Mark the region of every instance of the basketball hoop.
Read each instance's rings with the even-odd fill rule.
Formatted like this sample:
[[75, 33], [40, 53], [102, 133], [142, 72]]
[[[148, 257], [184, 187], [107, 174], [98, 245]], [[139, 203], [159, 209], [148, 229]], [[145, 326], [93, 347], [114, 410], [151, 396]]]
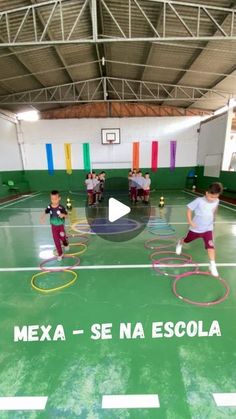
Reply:
[[120, 129], [118, 128], [111, 128], [107, 129], [102, 129], [101, 132], [101, 141], [103, 145], [120, 144]]

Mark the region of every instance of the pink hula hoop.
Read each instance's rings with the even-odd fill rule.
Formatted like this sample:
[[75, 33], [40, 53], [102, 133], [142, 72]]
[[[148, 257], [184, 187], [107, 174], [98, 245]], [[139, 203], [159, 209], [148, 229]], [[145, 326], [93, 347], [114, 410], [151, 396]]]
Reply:
[[[219, 277], [215, 277], [208, 272], [198, 271], [190, 271], [192, 272], [187, 272], [183, 274], [176, 276], [176, 277], [173, 283], [172, 290], [175, 296], [180, 299], [187, 303], [198, 306], [205, 307], [206, 307], [219, 304], [226, 300], [230, 292], [230, 289], [228, 285], [225, 280]], [[177, 284], [180, 279], [188, 277], [192, 275], [200, 275], [198, 274], [209, 276], [221, 282], [225, 289], [225, 291], [224, 295], [220, 298], [219, 299], [208, 302], [197, 302], [182, 296], [177, 292]]]
[[[157, 255], [161, 255], [174, 254], [175, 256], [179, 256], [175, 254], [177, 253], [173, 251], [165, 250], [167, 251], [157, 251], [153, 252], [150, 256], [150, 258], [152, 261], [153, 262], [157, 261], [160, 259], [155, 259], [154, 256]], [[188, 262], [189, 263], [193, 262], [192, 261], [192, 256], [186, 253], [181, 253], [180, 257], [181, 256], [185, 256], [184, 257]], [[171, 259], [170, 257], [169, 259]]]
[[[182, 257], [175, 257], [171, 258], [162, 258], [158, 260], [153, 261], [152, 265], [154, 270], [163, 275], [174, 278], [178, 275], [165, 272], [162, 271], [162, 268], [160, 268], [159, 269], [158, 264], [163, 265], [161, 264], [165, 264], [165, 261], [172, 260], [177, 260], [181, 261], [181, 260], [185, 263], [179, 264], [181, 263], [168, 264], [168, 267], [171, 268], [179, 267], [180, 268], [184, 268], [184, 265], [192, 262], [193, 261], [189, 262], [189, 259]], [[197, 271], [199, 266], [195, 265], [196, 266], [195, 271]]]
[[60, 272], [65, 271], [69, 269], [69, 270], [80, 264], [80, 259], [74, 256], [69, 256], [63, 255], [63, 259], [67, 258], [68, 259], [72, 259], [75, 261], [73, 265], [59, 268], [55, 267], [47, 267], [45, 266], [48, 262], [57, 260], [57, 257], [53, 257], [42, 261], [39, 266], [42, 271], [51, 272]]
[[[162, 236], [161, 237], [157, 237], [153, 239], [150, 239], [146, 241], [145, 240], [144, 247], [151, 250], [155, 250], [168, 248], [172, 246], [172, 245], [176, 243], [176, 238], [172, 237], [174, 238]], [[170, 242], [169, 244], [162, 245], [164, 244], [154, 246], [154, 245], [151, 244], [154, 242], [156, 242], [159, 241], [163, 243], [166, 243], [167, 241], [171, 241]]]

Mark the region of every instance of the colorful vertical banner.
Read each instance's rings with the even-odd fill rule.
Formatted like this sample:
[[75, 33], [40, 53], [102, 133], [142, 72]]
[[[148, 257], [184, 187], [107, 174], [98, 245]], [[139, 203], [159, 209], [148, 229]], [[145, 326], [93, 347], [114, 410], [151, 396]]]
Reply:
[[176, 158], [176, 152], [177, 142], [175, 141], [170, 141], [170, 169], [172, 172], [175, 168]]
[[53, 157], [52, 148], [52, 144], [48, 143], [49, 144], [45, 144], [46, 148], [47, 163], [48, 167], [48, 172], [50, 175], [54, 175], [54, 168]]
[[139, 169], [139, 147], [140, 143], [138, 142], [134, 142], [133, 145], [133, 169]]
[[83, 154], [84, 170], [91, 172], [89, 171], [91, 171], [91, 167], [90, 152], [90, 144], [88, 143], [83, 143]]
[[158, 141], [152, 141], [152, 147], [151, 164], [151, 168], [154, 173], [157, 170], [158, 166]]
[[65, 157], [66, 169], [67, 174], [72, 174], [72, 170], [71, 153], [71, 144], [67, 143], [65, 143], [64, 146]]

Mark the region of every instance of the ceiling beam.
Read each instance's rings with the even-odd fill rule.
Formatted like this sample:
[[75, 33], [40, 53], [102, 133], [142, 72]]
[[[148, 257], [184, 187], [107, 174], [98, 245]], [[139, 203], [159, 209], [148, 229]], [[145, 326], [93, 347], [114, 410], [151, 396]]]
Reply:
[[[62, 64], [66, 72], [68, 77], [72, 82], [74, 81], [72, 76], [71, 73], [67, 67], [66, 63], [60, 51], [58, 46], [54, 45], [53, 44], [53, 48], [59, 60]], [[40, 9], [36, 9], [37, 16], [43, 28], [47, 25], [46, 24], [41, 14]], [[49, 28], [47, 28], [47, 34], [50, 40], [54, 39]], [[36, 0], [30, 0], [33, 6], [37, 4]]]
[[[207, 88], [185, 86], [162, 83], [144, 81], [110, 77], [99, 77], [101, 78], [90, 79], [82, 81], [49, 87], [11, 94], [3, 95], [0, 96], [0, 104], [6, 105], [21, 104], [35, 104], [58, 103], [64, 104], [71, 103], [98, 102], [105, 101], [100, 99], [104, 84], [105, 82], [109, 97], [108, 101], [157, 102], [167, 101], [196, 103], [198, 101], [221, 100], [225, 105], [234, 95], [221, 90], [205, 89]], [[167, 99], [164, 97], [168, 95]]]
[[[147, 66], [150, 61], [153, 51], [153, 43], [150, 43], [147, 52], [145, 60], [145, 66], [146, 64]], [[158, 30], [162, 17], [162, 16], [164, 9], [165, 6], [163, 5], [162, 9], [158, 17], [156, 25], [155, 24], [156, 30]], [[144, 75], [145, 77], [146, 66], [143, 69], [140, 79], [142, 80], [145, 79]]]
[[[91, 43], [136, 42], [173, 41], [180, 40], [190, 41], [197, 40], [208, 41], [212, 39], [217, 40], [236, 40], [236, 14], [234, 9], [205, 5], [203, 4], [171, 0], [145, 0], [149, 3], [158, 7], [163, 7], [164, 12], [162, 15], [162, 31], [158, 32], [146, 12], [142, 0], [123, 0], [120, 4], [120, 9], [126, 11], [128, 20], [128, 29], [122, 30], [122, 21], [113, 13], [106, 0], [98, 0], [106, 10], [113, 22], [114, 28], [118, 30], [119, 36], [99, 36], [96, 31], [97, 25], [97, 15], [93, 20], [92, 29], [89, 25], [91, 35], [87, 37], [80, 37], [75, 35], [75, 29], [79, 24], [84, 12], [92, 0], [85, 0], [80, 10], [75, 17], [66, 34], [64, 29], [67, 16], [62, 3], [74, 5], [76, 0], [52, 0], [39, 3], [33, 2], [30, 6], [21, 7], [0, 12], [0, 18], [2, 30], [5, 36], [0, 46], [45, 45]], [[133, 9], [130, 4], [134, 5], [139, 9], [146, 27], [151, 30], [151, 35], [133, 36], [131, 25], [136, 16], [133, 13]], [[54, 18], [59, 15], [61, 17], [57, 23], [59, 36], [50, 38], [46, 37], [50, 26]], [[48, 18], [39, 34], [36, 16], [46, 10]], [[219, 13], [224, 16], [230, 16], [230, 25], [226, 28], [216, 19]], [[25, 41], [21, 36], [22, 30], [29, 27], [31, 24], [33, 29]], [[183, 29], [178, 34], [172, 35], [175, 22]], [[204, 22], [210, 22], [215, 31], [213, 35], [209, 35], [208, 26]], [[188, 9], [188, 16], [186, 17], [185, 10]], [[17, 19], [14, 18], [16, 14]]]
[[[204, 46], [205, 48], [205, 50], [201, 51], [197, 50], [193, 55], [186, 71], [181, 72], [181, 74], [178, 79], [179, 80], [175, 80], [175, 83], [179, 84], [186, 74], [196, 62], [200, 56], [204, 54], [207, 50], [207, 46], [211, 43], [210, 42], [206, 42]], [[222, 26], [225, 26], [224, 25], [228, 18], [229, 19], [231, 15], [228, 14], [223, 20], [221, 23]], [[218, 84], [219, 80], [217, 83], [213, 83], [211, 87], [210, 85], [210, 88], [214, 88], [214, 86]], [[235, 6], [235, 2], [231, 4], [232, 8], [234, 7]], [[226, 77], [222, 77], [221, 80], [222, 80], [228, 76], [224, 76]], [[214, 34], [214, 36], [217, 32], [217, 31]], [[165, 102], [164, 100], [163, 105]], [[230, 75], [231, 71], [229, 74]], [[234, 9], [230, 9], [232, 10]], [[235, 11], [236, 13], [236, 10]]]

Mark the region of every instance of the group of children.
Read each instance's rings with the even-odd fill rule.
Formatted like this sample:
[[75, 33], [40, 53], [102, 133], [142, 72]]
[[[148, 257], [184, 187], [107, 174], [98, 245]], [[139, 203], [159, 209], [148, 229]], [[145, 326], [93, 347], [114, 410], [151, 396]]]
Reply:
[[[130, 171], [128, 175], [129, 193], [130, 200], [134, 203], [137, 203], [138, 201], [142, 201], [147, 205], [149, 201], [150, 195], [150, 189], [151, 181], [150, 176], [148, 171], [143, 175], [141, 170], [133, 169], [133, 171]], [[87, 192], [88, 200], [88, 206], [96, 206], [103, 199], [104, 195], [104, 188], [106, 173], [103, 171], [98, 174], [94, 172], [88, 173], [86, 177], [85, 184]]]
[[88, 201], [88, 205], [91, 206], [97, 206], [98, 203], [103, 199], [104, 189], [105, 179], [106, 173], [103, 171], [98, 174], [94, 172], [88, 173], [86, 177], [85, 184], [87, 191]]
[[143, 175], [141, 170], [137, 171], [137, 169], [133, 169], [133, 171], [130, 171], [128, 175], [129, 190], [129, 194], [131, 202], [136, 203], [140, 200], [144, 202], [144, 204], [148, 205], [149, 200], [150, 196], [150, 189], [151, 181], [149, 173], [150, 172], [146, 172], [143, 177]]
[[[217, 209], [219, 202], [219, 197], [223, 191], [223, 187], [221, 183], [215, 182], [209, 186], [204, 196], [195, 199], [187, 205], [187, 220], [189, 227], [188, 231], [185, 237], [181, 238], [178, 242], [176, 248], [176, 254], [181, 255], [183, 244], [189, 243], [199, 238], [203, 239], [209, 258], [209, 271], [214, 277], [219, 277], [215, 261], [215, 248], [213, 236], [214, 222]], [[46, 214], [50, 214], [50, 221], [53, 239], [56, 247], [59, 261], [62, 260], [63, 253], [62, 244], [65, 250], [69, 250], [69, 244], [64, 225], [67, 212], [65, 208], [60, 203], [61, 198], [59, 192], [55, 190], [51, 192], [51, 201], [45, 210], [41, 217], [41, 223], [45, 222]], [[134, 171], [129, 173], [128, 177], [130, 184], [130, 196], [135, 203], [139, 197], [146, 202], [149, 198], [151, 181], [147, 172], [143, 178], [141, 170], [137, 173]], [[101, 172], [98, 176], [94, 173], [88, 175], [85, 182], [88, 193], [90, 205], [94, 205], [97, 201], [102, 199], [104, 188], [105, 176], [105, 172]]]

